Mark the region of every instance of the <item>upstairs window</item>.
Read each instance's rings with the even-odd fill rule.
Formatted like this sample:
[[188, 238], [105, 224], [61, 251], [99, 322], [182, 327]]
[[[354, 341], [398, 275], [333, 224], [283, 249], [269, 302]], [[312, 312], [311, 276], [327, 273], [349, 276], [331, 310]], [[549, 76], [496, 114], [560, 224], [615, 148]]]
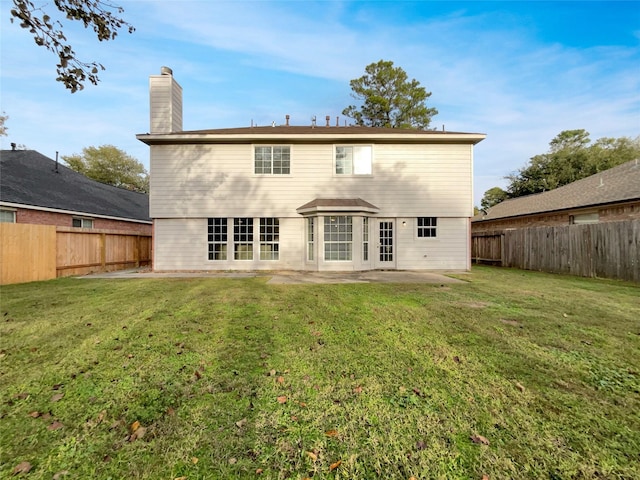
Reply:
[[335, 153], [335, 173], [338, 175], [372, 175], [372, 147], [369, 145], [362, 145], [360, 146], [336, 146]]
[[89, 228], [93, 228], [93, 221], [92, 219], [82, 218], [73, 218], [72, 221], [72, 227]]
[[254, 174], [290, 175], [290, 146], [255, 146], [254, 151]]
[[437, 217], [418, 217], [417, 222], [417, 236], [423, 238], [433, 238], [437, 236]]

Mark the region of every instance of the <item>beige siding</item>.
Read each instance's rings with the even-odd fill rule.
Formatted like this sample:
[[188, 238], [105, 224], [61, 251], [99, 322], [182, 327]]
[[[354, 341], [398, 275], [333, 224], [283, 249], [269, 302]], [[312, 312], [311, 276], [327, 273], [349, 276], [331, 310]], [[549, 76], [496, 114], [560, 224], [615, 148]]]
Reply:
[[182, 108], [182, 90], [180, 86], [174, 81], [171, 87], [171, 96], [172, 100], [171, 111], [171, 120], [172, 132], [178, 132], [182, 131], [183, 125]]
[[374, 145], [373, 175], [356, 177], [334, 175], [333, 145], [291, 145], [291, 176], [265, 176], [253, 174], [253, 145], [240, 145], [196, 145], [152, 146], [150, 214], [152, 218], [203, 218], [213, 216], [262, 216], [297, 217], [296, 208], [315, 198], [361, 198], [380, 208], [379, 216], [392, 217], [403, 216], [472, 217], [471, 161], [472, 145]]
[[233, 224], [231, 219], [229, 226], [229, 244], [228, 261], [208, 261], [207, 224], [207, 218], [195, 218], [193, 219], [159, 219], [155, 221], [154, 230], [154, 270], [161, 271], [184, 270], [254, 270], [301, 269], [304, 262], [304, 247], [303, 218], [280, 218], [280, 259], [276, 261], [259, 261], [258, 222], [254, 218], [254, 260], [233, 260]]
[[[437, 236], [434, 238], [418, 238], [417, 233], [417, 218], [400, 218], [397, 222], [396, 251], [398, 255], [397, 268], [403, 270], [466, 270], [470, 268], [469, 235], [469, 220], [465, 218], [454, 218], [438, 217]], [[403, 221], [407, 223], [406, 227], [401, 225]]]
[[182, 89], [175, 81], [171, 75], [159, 75], [150, 77], [150, 133], [165, 133], [178, 132], [182, 130]]
[[[233, 260], [232, 218], [229, 218], [229, 241], [228, 259], [224, 261], [209, 261], [207, 257], [207, 219], [158, 219], [155, 223], [155, 247], [154, 269], [161, 271], [184, 270], [279, 270], [357, 271], [378, 268], [395, 268], [403, 270], [469, 270], [469, 222], [467, 218], [438, 217], [437, 238], [417, 238], [417, 219], [409, 217], [380, 219], [370, 216], [369, 260], [365, 262], [362, 256], [362, 217], [353, 216], [353, 250], [352, 261], [328, 262], [323, 261], [323, 216], [316, 218], [315, 259], [312, 263], [306, 260], [305, 222], [303, 218], [280, 218], [280, 259], [276, 261], [259, 261], [258, 218], [254, 218], [254, 261]], [[377, 264], [378, 248], [378, 224], [380, 220], [394, 222], [394, 263], [382, 266]]]
[[[291, 144], [291, 174], [286, 176], [253, 174], [253, 144], [202, 145], [155, 145], [151, 147], [151, 185], [150, 212], [155, 221], [155, 270], [275, 270], [279, 269], [310, 270], [365, 270], [376, 268], [443, 270], [465, 270], [469, 268], [469, 218], [472, 214], [472, 145], [420, 145], [374, 145], [373, 174], [369, 176], [338, 176], [334, 174], [334, 144]], [[370, 261], [362, 261], [362, 216], [353, 214], [353, 260], [349, 262], [323, 262], [322, 214], [316, 220], [316, 261], [306, 262], [305, 220], [295, 209], [316, 198], [359, 198], [380, 207], [379, 213], [370, 217]], [[262, 217], [280, 218], [280, 259], [276, 261], [234, 261], [230, 240], [229, 260], [210, 262], [207, 258], [207, 217], [229, 218], [229, 235], [232, 235], [231, 221], [235, 217], [254, 217], [254, 258], [259, 256], [257, 218]], [[377, 261], [377, 219], [391, 219], [395, 224], [394, 263], [381, 265]], [[438, 217], [438, 234], [436, 238], [417, 238], [416, 218], [420, 216]]]

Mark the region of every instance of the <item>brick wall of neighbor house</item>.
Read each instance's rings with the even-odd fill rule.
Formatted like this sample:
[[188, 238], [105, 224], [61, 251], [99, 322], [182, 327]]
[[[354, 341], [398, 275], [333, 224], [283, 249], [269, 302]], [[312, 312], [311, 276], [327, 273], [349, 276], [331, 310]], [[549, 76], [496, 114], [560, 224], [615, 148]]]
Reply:
[[[18, 208], [16, 212], [16, 223], [50, 225], [65, 227], [72, 227], [72, 220], [75, 216], [74, 215], [36, 210]], [[152, 233], [152, 225], [139, 223], [97, 218], [85, 216], [93, 219], [93, 228], [100, 229], [114, 230], [151, 235]]]
[[600, 221], [616, 221], [636, 219], [640, 219], [640, 201], [639, 203], [624, 205], [618, 205], [599, 209]]
[[[476, 222], [472, 223], [472, 231], [477, 232], [499, 230], [506, 229], [548, 226], [560, 226], [570, 224], [570, 216], [577, 213], [585, 213], [595, 211], [592, 209], [579, 209], [581, 210], [567, 211], [562, 213], [552, 214], [531, 215], [523, 217], [517, 217], [481, 222]], [[607, 206], [598, 208], [599, 220], [601, 222], [621, 221], [635, 219], [640, 219], [640, 202], [631, 204]]]
[[498, 219], [490, 221], [472, 223], [472, 232], [520, 228], [524, 228], [540, 226], [557, 226], [569, 224], [569, 213], [561, 214], [532, 215], [525, 217]]

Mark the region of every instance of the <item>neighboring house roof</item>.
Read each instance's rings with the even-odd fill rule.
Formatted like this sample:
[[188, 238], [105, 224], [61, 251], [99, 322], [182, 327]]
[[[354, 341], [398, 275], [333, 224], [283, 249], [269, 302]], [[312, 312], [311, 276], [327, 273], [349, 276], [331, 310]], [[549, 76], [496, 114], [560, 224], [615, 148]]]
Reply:
[[104, 184], [93, 180], [60, 164], [56, 165], [55, 161], [33, 150], [1, 150], [0, 155], [0, 202], [67, 211], [72, 213], [139, 221], [150, 223], [148, 195]]
[[471, 221], [478, 222], [527, 215], [544, 213], [577, 208], [586, 208], [601, 205], [636, 200], [640, 200], [640, 160], [634, 160], [549, 191], [517, 198], [506, 200], [490, 208], [486, 214], [479, 214]]
[[318, 143], [319, 142], [370, 141], [396, 143], [461, 143], [476, 144], [485, 138], [486, 134], [455, 132], [432, 130], [366, 127], [360, 126], [280, 126], [262, 126], [171, 132], [173, 133], [140, 134], [136, 137], [143, 142], [150, 145], [161, 143], [243, 143], [264, 141], [283, 140]]

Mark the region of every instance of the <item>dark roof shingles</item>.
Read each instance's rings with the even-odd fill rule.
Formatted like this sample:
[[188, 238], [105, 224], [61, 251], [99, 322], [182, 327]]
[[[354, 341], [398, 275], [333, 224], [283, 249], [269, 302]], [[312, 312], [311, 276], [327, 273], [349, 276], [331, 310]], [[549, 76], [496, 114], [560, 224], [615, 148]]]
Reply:
[[1, 150], [0, 155], [0, 201], [84, 213], [91, 215], [100, 215], [149, 222], [149, 199], [148, 195], [104, 184], [93, 180], [60, 164], [56, 167], [55, 161], [33, 150]]

